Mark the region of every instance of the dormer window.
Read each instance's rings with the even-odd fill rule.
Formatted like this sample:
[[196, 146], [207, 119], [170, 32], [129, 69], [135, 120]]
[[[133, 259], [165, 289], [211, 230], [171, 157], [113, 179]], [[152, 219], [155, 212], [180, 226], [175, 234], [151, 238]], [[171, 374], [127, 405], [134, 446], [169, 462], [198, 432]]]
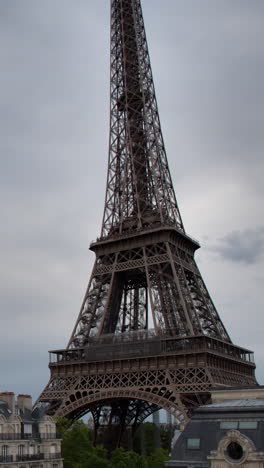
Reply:
[[228, 456], [232, 461], [236, 462], [240, 461], [243, 457], [244, 453], [242, 446], [238, 443], [234, 441], [228, 445], [226, 452]]
[[230, 430], [241, 429], [257, 429], [257, 425], [258, 425], [257, 421], [250, 420], [244, 421], [224, 421], [220, 422], [220, 429]]
[[200, 438], [188, 438], [187, 441], [187, 449], [196, 450], [200, 449]]
[[235, 429], [239, 428], [238, 427], [238, 421], [221, 421], [220, 424], [220, 429], [230, 430]]

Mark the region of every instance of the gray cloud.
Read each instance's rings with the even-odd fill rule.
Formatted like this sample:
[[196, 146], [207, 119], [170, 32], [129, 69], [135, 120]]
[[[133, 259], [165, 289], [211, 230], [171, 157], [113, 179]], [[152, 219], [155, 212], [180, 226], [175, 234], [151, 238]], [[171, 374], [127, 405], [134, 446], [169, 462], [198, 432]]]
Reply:
[[[189, 2], [186, 6], [177, 1], [172, 13], [170, 4], [162, 15], [169, 24], [164, 33], [150, 23], [148, 27], [153, 28], [154, 42], [159, 51], [154, 56], [154, 68], [157, 60], [158, 94], [162, 99], [163, 121], [166, 125], [166, 130], [171, 128], [168, 139], [169, 154], [175, 157], [175, 165], [189, 176], [189, 171], [198, 166], [204, 171], [208, 169], [225, 167], [227, 171], [232, 173], [234, 178], [243, 177], [246, 170], [253, 183], [255, 166], [261, 163], [264, 140], [263, 128], [264, 120], [264, 95], [263, 91], [264, 73], [264, 63], [262, 15], [264, 11], [263, 5], [259, 2], [238, 1], [232, 2]], [[178, 151], [175, 151], [175, 137], [177, 145]], [[170, 138], [174, 129], [174, 138]], [[170, 93], [166, 92], [169, 84]]]
[[225, 259], [235, 262], [239, 262], [249, 264], [253, 264], [261, 261], [263, 257], [264, 249], [264, 226], [253, 229], [246, 229], [242, 231], [234, 231], [228, 234], [221, 239], [219, 239], [220, 242], [218, 246], [217, 246], [212, 249], [221, 255]]

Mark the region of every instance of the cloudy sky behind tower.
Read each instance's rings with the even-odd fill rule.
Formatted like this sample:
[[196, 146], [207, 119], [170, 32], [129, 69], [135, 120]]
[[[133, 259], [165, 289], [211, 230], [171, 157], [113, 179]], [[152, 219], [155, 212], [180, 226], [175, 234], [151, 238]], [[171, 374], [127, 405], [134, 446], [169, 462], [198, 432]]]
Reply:
[[[104, 202], [107, 164], [109, 122], [109, 0], [0, 0], [0, 204], [1, 208], [0, 251], [0, 390], [32, 393], [35, 399], [48, 381], [48, 350], [64, 348], [74, 325], [89, 278], [94, 258], [88, 249], [90, 241], [99, 236]], [[264, 84], [264, 3], [260, 0], [142, 0], [142, 4], [163, 133], [176, 194], [187, 233], [200, 241], [202, 247], [197, 254], [198, 265], [223, 321], [235, 343], [254, 350], [259, 382], [264, 383], [263, 305], [264, 229], [263, 208]]]

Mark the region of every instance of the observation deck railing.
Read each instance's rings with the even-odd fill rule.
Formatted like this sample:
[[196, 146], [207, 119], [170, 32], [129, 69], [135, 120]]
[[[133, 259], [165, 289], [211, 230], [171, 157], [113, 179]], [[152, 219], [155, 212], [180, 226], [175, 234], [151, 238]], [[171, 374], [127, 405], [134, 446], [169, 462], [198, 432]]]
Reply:
[[98, 243], [107, 241], [112, 240], [117, 240], [130, 237], [149, 233], [147, 232], [152, 232], [156, 230], [158, 231], [161, 229], [175, 229], [176, 232], [184, 236], [188, 239], [196, 244], [200, 247], [199, 241], [193, 237], [187, 234], [181, 229], [174, 222], [167, 219], [162, 225], [159, 221], [151, 223], [139, 229], [131, 228], [123, 229], [121, 233], [114, 230], [105, 236], [97, 237], [96, 240], [92, 240], [89, 247], [92, 247]]
[[50, 352], [50, 365], [60, 363], [76, 361], [104, 361], [116, 359], [137, 358], [158, 355], [199, 353], [205, 352], [223, 356], [250, 363], [254, 363], [254, 357], [253, 352], [216, 338], [204, 335], [180, 337], [177, 337], [175, 330], [162, 330], [157, 333], [154, 329], [116, 334], [108, 334], [97, 337], [89, 338], [88, 344], [84, 347], [53, 351]]

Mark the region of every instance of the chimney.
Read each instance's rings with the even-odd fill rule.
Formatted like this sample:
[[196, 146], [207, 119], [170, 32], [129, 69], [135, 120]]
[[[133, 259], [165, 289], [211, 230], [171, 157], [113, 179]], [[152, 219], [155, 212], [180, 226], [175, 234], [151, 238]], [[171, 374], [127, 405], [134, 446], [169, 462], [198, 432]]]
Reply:
[[0, 395], [0, 400], [1, 400], [7, 403], [8, 406], [12, 413], [14, 413], [14, 409], [15, 401], [14, 392], [1, 392]]
[[17, 404], [18, 408], [24, 411], [25, 409], [32, 410], [32, 399], [31, 395], [25, 394], [19, 394], [17, 397]]

